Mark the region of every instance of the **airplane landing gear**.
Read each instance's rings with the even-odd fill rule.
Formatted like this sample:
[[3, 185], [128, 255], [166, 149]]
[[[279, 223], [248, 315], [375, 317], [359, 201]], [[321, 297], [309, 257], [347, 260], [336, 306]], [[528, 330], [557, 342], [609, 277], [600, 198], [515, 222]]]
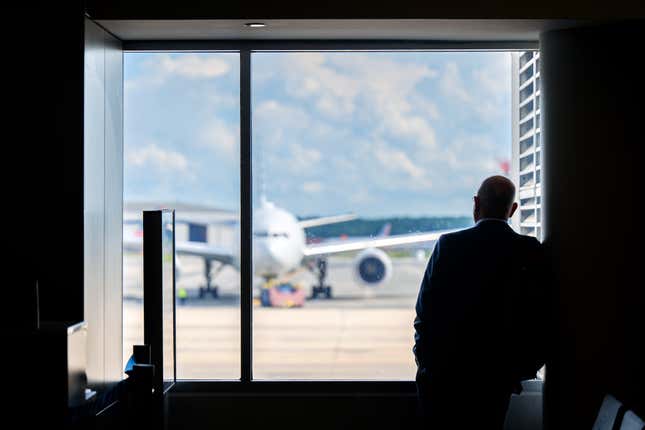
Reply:
[[204, 274], [206, 282], [206, 287], [199, 287], [199, 298], [201, 299], [205, 298], [210, 293], [214, 299], [219, 299], [219, 294], [218, 288], [216, 285], [212, 285], [213, 278], [217, 275], [224, 265], [220, 264], [216, 271], [214, 275], [211, 275], [212, 264], [212, 260], [205, 260], [204, 269]]
[[315, 285], [313, 286], [312, 287], [312, 294], [311, 299], [316, 299], [320, 296], [324, 296], [325, 298], [330, 299], [332, 298], [332, 293], [331, 286], [327, 285], [325, 286], [319, 285]]
[[325, 285], [325, 281], [327, 272], [327, 262], [326, 258], [318, 258], [315, 262], [315, 266], [317, 278], [317, 284], [312, 287], [312, 294], [311, 299], [317, 299], [320, 295], [328, 299], [332, 299], [332, 287], [329, 285]]

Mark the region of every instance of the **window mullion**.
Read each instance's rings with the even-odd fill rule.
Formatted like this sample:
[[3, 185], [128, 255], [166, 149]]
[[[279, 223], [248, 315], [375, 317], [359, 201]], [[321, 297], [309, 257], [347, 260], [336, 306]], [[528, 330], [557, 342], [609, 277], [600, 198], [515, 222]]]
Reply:
[[252, 232], [252, 200], [251, 123], [251, 50], [241, 48], [240, 53], [240, 186], [240, 232], [241, 236], [240, 257], [241, 293], [241, 382], [250, 382], [252, 378]]

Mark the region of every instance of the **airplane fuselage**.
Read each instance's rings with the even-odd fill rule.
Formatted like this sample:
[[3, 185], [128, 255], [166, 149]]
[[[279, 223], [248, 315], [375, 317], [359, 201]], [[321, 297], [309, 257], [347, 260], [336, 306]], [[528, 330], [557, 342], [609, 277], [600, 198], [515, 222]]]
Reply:
[[300, 226], [298, 221], [294, 215], [284, 209], [277, 207], [271, 202], [263, 201], [258, 209], [254, 212], [253, 221], [253, 254], [254, 274], [266, 278], [274, 278], [299, 267], [303, 259], [306, 242], [304, 229]]

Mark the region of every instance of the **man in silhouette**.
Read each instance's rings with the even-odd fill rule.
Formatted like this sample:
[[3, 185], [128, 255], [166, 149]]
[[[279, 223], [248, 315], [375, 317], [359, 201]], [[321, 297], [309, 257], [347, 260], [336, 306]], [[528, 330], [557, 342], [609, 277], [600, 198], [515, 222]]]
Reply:
[[543, 325], [543, 261], [541, 245], [535, 238], [516, 234], [507, 222], [517, 208], [514, 184], [503, 176], [492, 176], [483, 182], [475, 197], [473, 214], [476, 225], [468, 229], [444, 235], [438, 240], [426, 269], [419, 293], [416, 307], [414, 355], [418, 367], [416, 379], [422, 417], [431, 428], [445, 429], [464, 428], [502, 429], [511, 393], [521, 390], [520, 380], [533, 378], [543, 363], [543, 345], [541, 338], [546, 329]]

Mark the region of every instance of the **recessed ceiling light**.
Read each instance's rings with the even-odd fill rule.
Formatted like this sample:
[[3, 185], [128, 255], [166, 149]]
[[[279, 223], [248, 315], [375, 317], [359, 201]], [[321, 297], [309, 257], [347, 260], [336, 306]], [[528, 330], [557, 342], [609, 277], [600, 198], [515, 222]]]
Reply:
[[253, 28], [261, 28], [266, 27], [266, 25], [265, 23], [257, 22], [250, 22], [252, 23], [248, 23], [244, 24], [248, 27]]

